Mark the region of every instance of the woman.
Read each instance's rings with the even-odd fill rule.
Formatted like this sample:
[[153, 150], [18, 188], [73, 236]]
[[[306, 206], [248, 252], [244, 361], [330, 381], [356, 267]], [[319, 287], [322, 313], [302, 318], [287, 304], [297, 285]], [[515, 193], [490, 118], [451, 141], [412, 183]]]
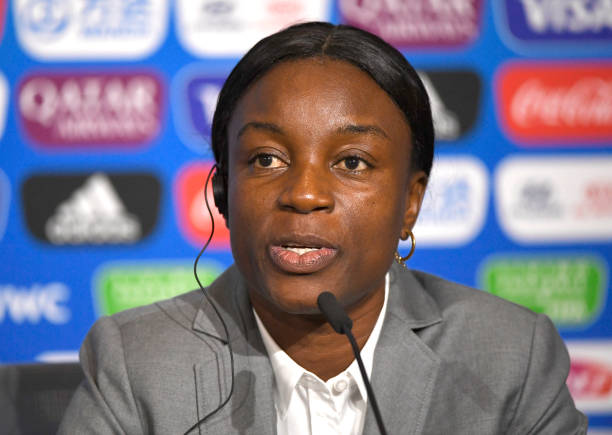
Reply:
[[196, 433], [363, 434], [378, 433], [348, 340], [331, 329], [317, 307], [317, 296], [325, 290], [333, 293], [353, 320], [353, 329], [389, 433], [466, 434], [585, 433], [586, 418], [576, 410], [565, 384], [570, 359], [550, 320], [497, 298], [393, 263], [399, 239], [407, 239], [416, 220], [431, 167], [433, 152], [433, 128], [427, 95], [414, 70], [399, 52], [373, 35], [351, 27], [309, 22], [287, 29], [260, 41], [237, 65], [222, 88], [214, 118], [212, 140], [218, 168], [214, 179], [215, 201], [229, 228], [235, 264], [206, 290], [213, 304], [196, 291], [168, 301], [99, 319], [82, 346], [81, 360], [86, 376], [65, 417], [60, 433]]

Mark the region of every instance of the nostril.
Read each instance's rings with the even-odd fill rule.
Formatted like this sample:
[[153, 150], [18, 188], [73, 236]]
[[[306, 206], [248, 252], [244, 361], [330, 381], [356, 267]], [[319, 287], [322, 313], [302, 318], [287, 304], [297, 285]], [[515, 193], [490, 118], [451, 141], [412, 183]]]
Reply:
[[312, 167], [306, 168], [302, 167], [298, 168], [296, 164], [283, 181], [284, 187], [278, 198], [279, 207], [300, 213], [310, 213], [316, 211], [332, 211], [334, 204], [334, 197], [332, 193], [332, 187], [324, 172]]

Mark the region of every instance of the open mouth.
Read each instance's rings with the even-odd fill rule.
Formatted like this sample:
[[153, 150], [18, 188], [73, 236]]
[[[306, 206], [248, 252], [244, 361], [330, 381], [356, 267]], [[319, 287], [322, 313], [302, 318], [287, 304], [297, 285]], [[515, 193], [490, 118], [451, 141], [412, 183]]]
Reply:
[[274, 264], [283, 271], [291, 273], [314, 273], [324, 268], [331, 263], [336, 256], [338, 251], [334, 248], [323, 246], [318, 246], [313, 243], [304, 244], [300, 243], [285, 243], [277, 245], [272, 245], [269, 249], [270, 256]]
[[291, 252], [293, 252], [299, 255], [301, 255], [321, 249], [321, 247], [300, 247], [283, 245], [283, 248]]

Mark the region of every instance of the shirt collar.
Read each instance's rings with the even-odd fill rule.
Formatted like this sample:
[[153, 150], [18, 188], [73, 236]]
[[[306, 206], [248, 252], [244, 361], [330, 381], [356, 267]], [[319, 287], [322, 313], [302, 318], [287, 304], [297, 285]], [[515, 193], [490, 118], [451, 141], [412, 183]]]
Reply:
[[[278, 345], [270, 335], [253, 308], [254, 317], [265, 347], [267, 351], [276, 380], [275, 399], [275, 404], [281, 415], [285, 415], [293, 392], [297, 384], [304, 375], [309, 375], [319, 379], [316, 375], [304, 369], [289, 357]], [[385, 277], [384, 302], [374, 327], [364, 346], [361, 350], [360, 354], [369, 378], [371, 378], [375, 348], [378, 341], [386, 313], [389, 290], [389, 273]], [[357, 361], [353, 360], [347, 369], [325, 383], [329, 386], [336, 379], [347, 372], [357, 385], [364, 401], [367, 402], [367, 391], [359, 370]]]

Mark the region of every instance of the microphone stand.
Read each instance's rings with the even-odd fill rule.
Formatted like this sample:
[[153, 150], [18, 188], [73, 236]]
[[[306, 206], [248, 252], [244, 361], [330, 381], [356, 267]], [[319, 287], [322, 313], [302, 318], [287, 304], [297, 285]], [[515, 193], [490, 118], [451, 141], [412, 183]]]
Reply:
[[355, 339], [351, 331], [352, 327], [352, 321], [348, 316], [333, 294], [329, 292], [323, 292], [318, 297], [317, 302], [320, 309], [334, 330], [340, 334], [346, 335], [350, 343], [367, 391], [368, 399], [372, 407], [379, 430], [382, 435], [387, 435], [374, 393], [370, 383], [362, 360], [360, 355], [360, 351]]

